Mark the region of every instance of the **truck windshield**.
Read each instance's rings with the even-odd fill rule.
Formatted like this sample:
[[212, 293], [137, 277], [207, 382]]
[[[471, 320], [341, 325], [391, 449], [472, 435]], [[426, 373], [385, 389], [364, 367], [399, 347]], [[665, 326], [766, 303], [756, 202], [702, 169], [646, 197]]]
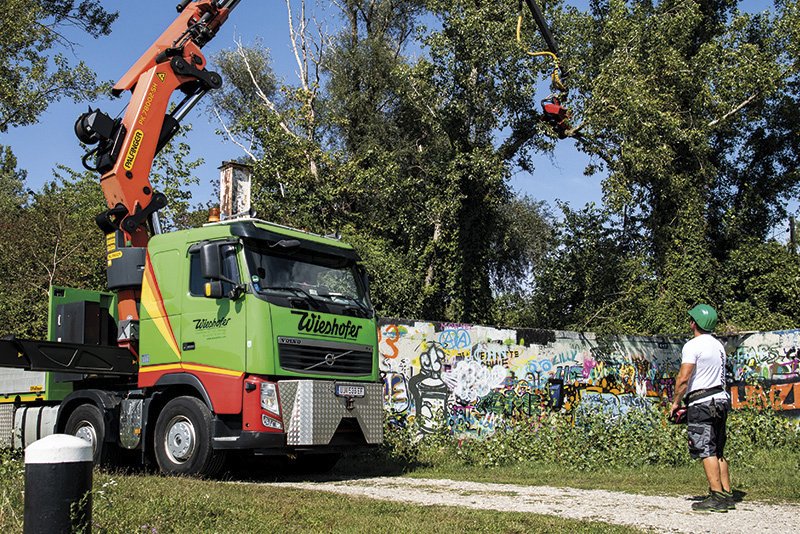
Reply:
[[332, 304], [344, 307], [354, 307], [368, 315], [368, 301], [359, 280], [355, 262], [346, 258], [318, 254], [298, 248], [285, 251], [272, 248], [265, 244], [247, 240], [244, 248], [249, 271], [254, 290], [260, 293], [279, 293], [290, 294], [328, 305]]

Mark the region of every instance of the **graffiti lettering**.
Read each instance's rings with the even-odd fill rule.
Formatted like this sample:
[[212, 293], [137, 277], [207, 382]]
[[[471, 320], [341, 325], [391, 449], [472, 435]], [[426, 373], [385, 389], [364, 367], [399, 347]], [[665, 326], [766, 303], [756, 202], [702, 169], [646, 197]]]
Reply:
[[461, 328], [457, 329], [448, 329], [443, 331], [439, 334], [438, 341], [441, 346], [445, 349], [459, 349], [468, 348], [471, 343], [469, 332], [466, 329]]

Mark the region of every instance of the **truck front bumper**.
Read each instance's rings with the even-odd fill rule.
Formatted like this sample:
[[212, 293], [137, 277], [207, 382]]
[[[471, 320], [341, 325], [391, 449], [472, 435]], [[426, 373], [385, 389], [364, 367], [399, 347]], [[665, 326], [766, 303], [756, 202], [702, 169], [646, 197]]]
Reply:
[[213, 448], [219, 450], [255, 450], [260, 449], [283, 450], [286, 446], [285, 434], [281, 433], [244, 431], [234, 436], [215, 436], [213, 439]]
[[[353, 382], [324, 380], [280, 380], [278, 384], [282, 416], [286, 435], [286, 444], [291, 447], [329, 445], [344, 419], [355, 423], [363, 436], [365, 444], [372, 445], [383, 443], [383, 385], [378, 383]], [[336, 385], [363, 388], [363, 396], [356, 397], [336, 396]]]
[[[380, 445], [383, 439], [383, 385], [378, 383], [350, 382], [326, 380], [282, 380], [277, 382], [283, 428], [283, 432], [242, 430], [230, 428], [220, 418], [215, 418], [213, 432], [213, 448], [223, 450], [260, 450], [264, 452], [292, 451], [364, 445]], [[337, 396], [337, 386], [345, 386], [344, 391], [357, 391], [359, 396]]]

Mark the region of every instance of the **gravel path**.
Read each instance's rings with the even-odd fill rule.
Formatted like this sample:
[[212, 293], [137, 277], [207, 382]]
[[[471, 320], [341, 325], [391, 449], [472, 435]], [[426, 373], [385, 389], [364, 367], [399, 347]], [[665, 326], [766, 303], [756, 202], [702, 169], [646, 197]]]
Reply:
[[268, 485], [329, 492], [393, 501], [429, 505], [457, 506], [480, 509], [538, 513], [575, 519], [603, 521], [663, 532], [718, 532], [723, 533], [796, 532], [800, 523], [800, 505], [758, 503], [745, 501], [737, 504], [737, 509], [726, 514], [691, 512], [691, 499], [683, 497], [639, 495], [612, 491], [466, 482], [440, 479], [424, 479], [381, 477], [318, 482], [281, 482]]

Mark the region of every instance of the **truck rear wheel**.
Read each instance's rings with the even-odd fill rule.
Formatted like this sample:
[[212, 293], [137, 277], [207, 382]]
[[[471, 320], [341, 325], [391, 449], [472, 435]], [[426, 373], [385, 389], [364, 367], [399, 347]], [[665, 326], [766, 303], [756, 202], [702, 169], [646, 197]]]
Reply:
[[65, 433], [73, 435], [88, 441], [92, 445], [93, 451], [93, 460], [95, 465], [107, 465], [112, 459], [114, 448], [112, 444], [105, 442], [106, 430], [104, 419], [101, 410], [96, 406], [92, 404], [84, 404], [77, 407], [70, 415], [65, 426]]
[[220, 470], [224, 463], [223, 453], [213, 450], [211, 437], [211, 412], [203, 402], [194, 397], [184, 396], [169, 401], [159, 415], [156, 423], [155, 434], [155, 457], [161, 471], [165, 474], [198, 475], [212, 476]]

